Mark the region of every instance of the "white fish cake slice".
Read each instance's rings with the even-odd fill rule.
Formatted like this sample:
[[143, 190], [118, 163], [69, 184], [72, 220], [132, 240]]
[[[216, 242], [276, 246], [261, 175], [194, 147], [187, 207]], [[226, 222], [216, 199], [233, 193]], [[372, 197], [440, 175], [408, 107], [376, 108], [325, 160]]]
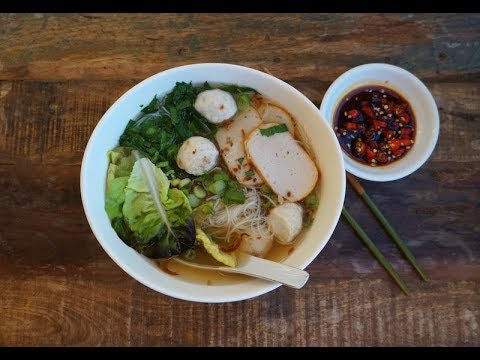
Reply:
[[258, 112], [261, 118], [264, 123], [282, 123], [286, 124], [289, 131], [292, 135], [295, 133], [295, 125], [294, 121], [288, 112], [280, 107], [273, 104], [268, 103], [264, 103], [258, 108]]
[[276, 194], [292, 202], [300, 201], [307, 196], [314, 188], [319, 176], [318, 170], [313, 161], [302, 147], [298, 143], [290, 133], [286, 131], [268, 136], [263, 135], [259, 131], [279, 124], [262, 124], [250, 133], [245, 141], [245, 149], [248, 157], [264, 180]]
[[262, 123], [257, 111], [253, 107], [249, 107], [244, 111], [236, 115], [230, 123], [218, 128], [215, 137], [220, 149], [220, 156], [224, 161], [231, 173], [236, 177], [240, 184], [248, 186], [262, 185], [263, 181], [247, 158], [244, 147], [244, 142], [245, 138], [250, 132]]

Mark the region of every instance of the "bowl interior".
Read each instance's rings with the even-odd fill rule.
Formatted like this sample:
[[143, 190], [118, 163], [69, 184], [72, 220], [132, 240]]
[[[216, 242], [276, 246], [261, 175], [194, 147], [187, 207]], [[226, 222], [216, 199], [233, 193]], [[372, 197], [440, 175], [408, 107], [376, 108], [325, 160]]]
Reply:
[[325, 120], [332, 128], [334, 123], [336, 110], [343, 98], [356, 88], [367, 86], [383, 86], [392, 89], [404, 97], [410, 104], [416, 120], [416, 133], [414, 146], [399, 160], [384, 166], [374, 167], [357, 162], [342, 151], [346, 170], [355, 175], [364, 179], [376, 181], [387, 181], [399, 179], [410, 174], [419, 168], [430, 156], [436, 144], [439, 130], [439, 119], [438, 110], [432, 95], [426, 87], [419, 79], [409, 72], [396, 66], [385, 64], [366, 64], [352, 69], [341, 75], [329, 88], [324, 97], [320, 110]]
[[112, 105], [102, 118], [92, 134], [84, 154], [81, 173], [81, 193], [85, 212], [90, 225], [96, 237], [105, 250], [120, 267], [133, 277], [145, 285], [164, 294], [186, 300], [204, 302], [222, 302], [242, 300], [260, 295], [276, 288], [281, 285], [258, 279], [250, 279], [240, 283], [214, 286], [209, 286], [185, 281], [180, 277], [167, 274], [159, 270], [155, 262], [139, 254], [123, 243], [112, 228], [104, 208], [106, 171], [108, 164], [106, 153], [116, 145], [128, 121], [139, 112], [141, 104], [147, 104], [155, 94], [162, 96], [173, 88], [177, 81], [200, 83], [206, 81], [220, 83], [232, 83], [252, 87], [281, 104], [296, 118], [305, 133], [310, 135], [308, 141], [314, 154], [316, 163], [321, 173], [319, 191], [320, 203], [314, 222], [305, 234], [298, 246], [284, 262], [290, 265], [303, 269], [315, 258], [328, 241], [338, 221], [343, 203], [345, 191], [345, 172], [340, 148], [333, 131], [322, 118], [317, 108], [301, 93], [289, 85], [270, 75], [245, 67], [227, 64], [196, 64], [175, 68], [162, 72], [143, 81], [128, 91]]

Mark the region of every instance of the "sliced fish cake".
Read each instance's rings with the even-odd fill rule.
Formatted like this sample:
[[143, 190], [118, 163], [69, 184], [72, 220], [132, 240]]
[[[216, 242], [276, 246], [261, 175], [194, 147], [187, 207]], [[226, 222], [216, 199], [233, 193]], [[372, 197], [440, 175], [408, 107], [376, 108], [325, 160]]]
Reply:
[[231, 173], [236, 177], [240, 184], [250, 186], [261, 185], [263, 181], [247, 158], [244, 147], [244, 142], [245, 138], [250, 132], [261, 124], [261, 119], [256, 110], [252, 107], [248, 107], [246, 110], [236, 115], [230, 123], [218, 128], [215, 138], [219, 146], [221, 156]]
[[248, 157], [264, 180], [276, 194], [283, 197], [291, 202], [295, 202], [303, 199], [312, 191], [319, 177], [319, 173], [317, 168], [313, 161], [306, 152], [299, 144], [290, 133], [286, 131], [268, 136], [261, 134], [261, 129], [266, 129], [273, 126], [278, 126], [278, 124], [262, 124], [250, 133], [245, 141], [245, 149]]
[[289, 132], [293, 135], [295, 132], [295, 125], [294, 121], [288, 112], [280, 107], [270, 103], [264, 103], [258, 107], [258, 112], [261, 118], [264, 123], [283, 123], [287, 125]]

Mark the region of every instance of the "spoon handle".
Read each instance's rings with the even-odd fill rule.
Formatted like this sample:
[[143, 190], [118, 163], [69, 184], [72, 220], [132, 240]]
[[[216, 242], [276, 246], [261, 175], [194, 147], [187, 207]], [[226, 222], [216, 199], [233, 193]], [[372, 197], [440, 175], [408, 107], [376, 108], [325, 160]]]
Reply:
[[287, 286], [299, 289], [303, 287], [309, 278], [309, 274], [305, 271], [280, 263], [253, 256], [246, 254], [241, 254], [237, 267], [233, 268], [229, 268], [229, 271], [248, 275], [264, 279], [281, 283]]

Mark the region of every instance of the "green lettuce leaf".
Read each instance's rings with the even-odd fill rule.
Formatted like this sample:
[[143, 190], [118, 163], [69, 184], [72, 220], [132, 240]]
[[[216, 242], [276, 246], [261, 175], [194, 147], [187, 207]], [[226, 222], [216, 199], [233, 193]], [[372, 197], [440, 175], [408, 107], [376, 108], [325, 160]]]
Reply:
[[183, 192], [177, 189], [170, 189], [170, 183], [163, 171], [146, 158], [136, 160], [125, 190], [125, 200], [122, 211], [125, 221], [130, 231], [129, 238], [123, 240], [128, 244], [144, 255], [155, 258], [168, 257], [179, 254], [194, 246], [195, 242], [195, 230], [192, 213], [192, 209], [187, 198]]
[[117, 147], [108, 152], [107, 155], [109, 162], [109, 166], [107, 172], [107, 177], [106, 196], [105, 209], [110, 220], [111, 221], [118, 217], [123, 217], [122, 210], [123, 204], [125, 200], [125, 195], [124, 191], [128, 181], [128, 178], [133, 168], [133, 166], [136, 160], [132, 152], [133, 149], [124, 147]]

